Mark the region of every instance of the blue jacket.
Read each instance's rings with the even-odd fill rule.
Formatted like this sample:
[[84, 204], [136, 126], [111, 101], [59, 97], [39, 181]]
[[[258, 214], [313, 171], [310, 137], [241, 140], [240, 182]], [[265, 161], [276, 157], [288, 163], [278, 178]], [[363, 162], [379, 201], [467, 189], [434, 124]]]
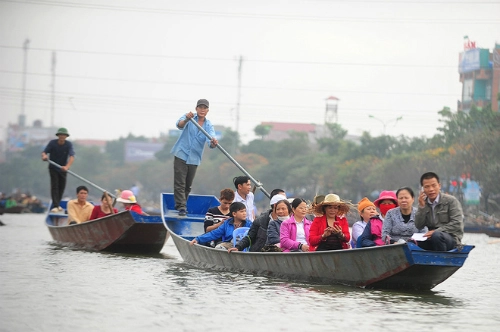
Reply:
[[[229, 218], [223, 222], [223, 224], [216, 229], [212, 231], [196, 237], [196, 240], [199, 244], [206, 243], [217, 240], [217, 239], [222, 238], [222, 242], [229, 242], [233, 239], [234, 223], [234, 218]], [[243, 227], [249, 227], [253, 224], [248, 218], [242, 226]]]
[[[205, 143], [207, 143], [210, 147], [210, 141], [206, 135], [201, 131], [191, 122], [186, 123], [183, 128], [178, 127], [180, 121], [185, 120], [187, 116], [183, 115], [177, 122], [176, 125], [182, 132], [177, 141], [171, 150], [171, 154], [173, 154], [177, 157], [185, 161], [189, 165], [200, 165]], [[206, 117], [202, 127], [211, 137], [215, 137], [215, 131], [210, 121]], [[196, 114], [193, 119], [194, 121], [198, 121], [198, 117]]]

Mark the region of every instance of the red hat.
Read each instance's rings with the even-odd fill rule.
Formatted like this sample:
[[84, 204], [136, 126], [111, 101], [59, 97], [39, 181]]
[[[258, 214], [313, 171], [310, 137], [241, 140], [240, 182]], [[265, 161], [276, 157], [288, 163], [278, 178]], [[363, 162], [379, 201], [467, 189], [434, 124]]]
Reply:
[[377, 208], [378, 207], [379, 207], [381, 201], [388, 199], [393, 200], [397, 207], [398, 205], [398, 203], [396, 195], [393, 191], [382, 191], [379, 196], [380, 197], [373, 202]]

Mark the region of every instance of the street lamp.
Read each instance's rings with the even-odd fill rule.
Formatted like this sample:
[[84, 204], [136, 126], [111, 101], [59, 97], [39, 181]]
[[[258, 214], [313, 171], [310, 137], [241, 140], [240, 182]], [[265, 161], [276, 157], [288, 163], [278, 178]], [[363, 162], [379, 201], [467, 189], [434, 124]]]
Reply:
[[371, 118], [380, 122], [383, 124], [383, 131], [384, 137], [386, 134], [386, 128], [387, 124], [394, 122], [394, 127], [398, 121], [402, 120], [403, 117], [401, 116], [397, 117], [397, 118], [386, 121], [384, 121], [372, 115], [369, 115], [369, 118]]

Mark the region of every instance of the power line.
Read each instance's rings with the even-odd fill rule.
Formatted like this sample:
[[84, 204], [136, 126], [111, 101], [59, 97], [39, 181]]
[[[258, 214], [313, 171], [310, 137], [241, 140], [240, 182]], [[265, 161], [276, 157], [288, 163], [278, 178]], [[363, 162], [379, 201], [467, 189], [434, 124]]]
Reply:
[[[119, 106], [131, 106], [131, 102], [136, 102], [139, 107], [144, 107], [148, 104], [153, 104], [157, 107], [163, 107], [166, 105], [158, 105], [153, 103], [173, 103], [192, 104], [192, 100], [169, 99], [161, 98], [152, 98], [148, 97], [143, 98], [122, 96], [112, 96], [89, 94], [85, 94], [70, 92], [56, 93], [56, 98], [66, 102], [71, 96], [75, 101], [101, 105], [109, 103], [109, 104]], [[241, 107], [250, 108], [258, 108], [262, 110], [284, 109], [291, 110], [304, 111], [313, 109], [317, 109], [317, 106], [297, 105], [264, 104], [252, 103], [243, 103]], [[4, 87], [0, 86], [0, 93], [8, 96], [14, 98], [19, 96], [20, 89]], [[33, 99], [46, 98], [49, 102], [51, 92], [47, 90], [38, 90], [28, 89], [28, 93], [39, 93]], [[360, 108], [351, 108], [343, 107], [341, 111], [358, 111], [383, 112], [385, 111], [394, 112], [394, 110], [384, 109]], [[432, 112], [428, 110], [414, 109], [397, 109], [398, 112]], [[211, 103], [224, 106], [233, 106], [233, 102], [216, 101]], [[117, 100], [106, 100], [106, 98], [113, 98]], [[31, 99], [31, 95], [27, 95], [27, 99]], [[431, 111], [434, 113], [437, 111]]]
[[316, 22], [320, 21], [324, 21], [332, 23], [343, 22], [359, 22], [382, 23], [391, 23], [398, 22], [408, 24], [463, 24], [464, 20], [469, 24], [486, 24], [499, 23], [499, 20], [486, 20], [479, 18], [475, 19], [471, 18], [449, 19], [445, 19], [441, 18], [432, 20], [424, 18], [377, 18], [335, 17], [313, 16], [288, 15], [266, 14], [240, 13], [234, 13], [212, 11], [178, 10], [155, 8], [117, 6], [97, 4], [85, 4], [74, 2], [40, 1], [27, 0], [22, 2], [11, 0], [0, 0], [2, 2], [8, 2], [20, 4], [28, 4], [74, 8], [81, 8], [97, 10], [120, 11], [126, 12], [175, 15], [222, 17], [227, 18], [263, 19], [272, 20], [277, 20], [312, 21]]
[[[326, 92], [331, 93], [333, 90], [336, 93], [352, 93], [375, 94], [404, 95], [415, 95], [420, 96], [424, 95], [433, 96], [453, 96], [457, 93], [428, 93], [406, 92], [369, 91], [359, 90], [344, 90], [333, 88], [292, 88], [282, 87], [260, 86], [242, 86], [242, 88], [247, 89], [282, 90], [287, 91], [321, 92]], [[105, 81], [127, 82], [134, 83], [154, 84], [188, 86], [204, 86], [211, 87], [230, 88], [237, 89], [237, 85], [223, 84], [214, 84], [212, 83], [208, 84], [196, 82], [172, 82], [152, 80], [127, 79], [104, 77], [85, 76], [73, 75], [65, 75], [59, 74], [57, 78], [79, 79]], [[23, 72], [6, 70], [0, 70], [1, 73], [20, 75]], [[40, 76], [44, 77], [51, 76], [51, 74], [37, 73], [27, 73], [28, 75], [35, 76]]]
[[[455, 65], [412, 64], [377, 63], [347, 62], [312, 61], [282, 60], [260, 59], [245, 59], [245, 61], [259, 63], [286, 64], [296, 64], [319, 65], [351, 66], [363, 66], [384, 67], [433, 68], [456, 68], [458, 67]], [[224, 58], [196, 57], [190, 56], [181, 56], [146, 54], [123, 53], [115, 52], [108, 52], [61, 49], [52, 49], [31, 47], [30, 51], [58, 52], [65, 53], [90, 54], [101, 55], [122, 56], [139, 57], [162, 58], [188, 60], [224, 61], [229, 61], [233, 62], [238, 59]], [[22, 49], [22, 47], [5, 45], [0, 45], [0, 48], [11, 49]]]

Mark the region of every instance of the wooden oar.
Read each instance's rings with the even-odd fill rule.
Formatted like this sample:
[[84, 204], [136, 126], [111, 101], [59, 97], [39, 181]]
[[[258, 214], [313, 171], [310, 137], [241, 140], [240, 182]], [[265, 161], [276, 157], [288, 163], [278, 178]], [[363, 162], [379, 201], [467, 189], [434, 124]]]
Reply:
[[[270, 198], [270, 194], [266, 191], [261, 183], [253, 178], [248, 171], [245, 170], [227, 151], [219, 144], [217, 144], [216, 147], [231, 160], [243, 173], [249, 177], [251, 181], [255, 183], [256, 187], [260, 190], [269, 198]], [[191, 122], [206, 136], [211, 140], [213, 139], [208, 132], [203, 129], [193, 118], [189, 118], [190, 122]]]
[[[100, 187], [86, 179], [69, 170], [66, 171], [66, 172], [87, 183], [97, 189], [108, 194], [109, 195], [114, 198], [116, 198], [115, 195], [112, 194], [108, 191]], [[62, 168], [62, 166], [54, 162], [49, 159], [47, 159], [48, 162], [53, 165], [59, 168]]]

